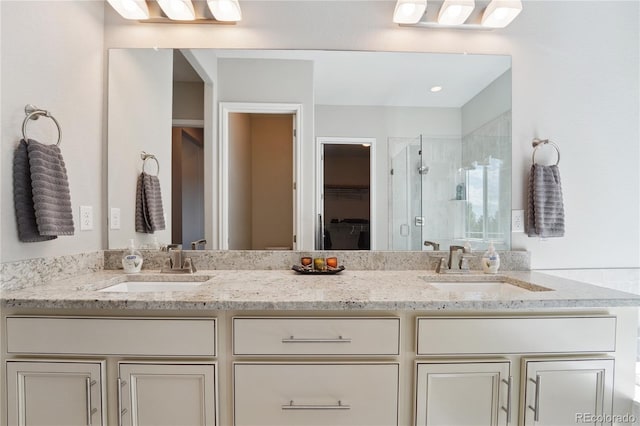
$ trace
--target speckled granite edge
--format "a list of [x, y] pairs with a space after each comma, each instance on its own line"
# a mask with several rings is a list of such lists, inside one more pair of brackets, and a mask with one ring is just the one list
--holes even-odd
[[[301, 256], [324, 257], [335, 256], [339, 258], [339, 264], [343, 265], [349, 270], [387, 270], [391, 271], [408, 270], [434, 270], [436, 265], [440, 258], [449, 256], [447, 251], [423, 251], [419, 252], [403, 251], [324, 251], [320, 252], [305, 251], [183, 251], [185, 257], [191, 257], [198, 270], [289, 270], [293, 264], [298, 264]], [[501, 259], [500, 271], [523, 271], [530, 270], [530, 253], [526, 251], [506, 251], [499, 252]], [[141, 250], [143, 258], [143, 270], [149, 270], [160, 269], [169, 255], [165, 252], [154, 250]], [[105, 250], [104, 255], [104, 270], [111, 270], [122, 269], [121, 262], [124, 250]], [[481, 252], [476, 252], [470, 260], [470, 270], [481, 270]]]
[[0, 264], [0, 291], [18, 289], [38, 286], [55, 280], [59, 280], [102, 270], [104, 265], [104, 255], [103, 251], [95, 251], [69, 255], [30, 259], [19, 261], [3, 263]]

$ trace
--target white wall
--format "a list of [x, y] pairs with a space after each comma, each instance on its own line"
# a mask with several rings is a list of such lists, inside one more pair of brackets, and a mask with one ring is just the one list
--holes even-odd
[[[172, 69], [173, 51], [169, 49], [144, 50], [111, 49], [109, 55], [108, 100], [108, 160], [110, 165], [117, 164], [117, 167], [110, 166], [108, 182], [108, 208], [121, 208], [121, 228], [117, 230], [109, 230], [109, 245], [113, 248], [127, 247], [129, 239], [134, 239], [137, 246], [153, 242], [154, 237], [162, 244], [171, 243], [171, 170]], [[160, 168], [158, 176], [161, 188], [166, 228], [153, 234], [135, 233], [135, 206], [137, 178], [144, 168], [140, 155], [142, 150], [157, 157]], [[156, 163], [152, 160], [146, 160], [145, 171], [151, 174], [156, 173]]]
[[550, 137], [561, 146], [563, 157], [561, 167], [568, 229], [564, 238], [542, 241], [519, 234], [513, 234], [513, 247], [531, 250], [533, 268], [620, 266], [640, 266], [640, 163], [638, 118], [639, 114], [639, 3], [630, 1], [524, 1], [524, 12], [506, 29], [486, 32], [435, 30], [400, 27], [390, 22], [395, 1], [308, 1], [302, 2], [242, 1], [243, 21], [235, 26], [145, 26], [125, 22], [110, 11], [105, 33], [107, 47], [219, 47], [384, 50], [510, 54], [513, 60], [513, 208], [524, 209], [532, 137]]
[[173, 119], [188, 120], [204, 120], [204, 84], [201, 82], [173, 82]]
[[[104, 6], [102, 1], [55, 2], [47, 1], [2, 1], [0, 6], [2, 10], [0, 29], [1, 51], [1, 129], [0, 166], [1, 170], [0, 225], [2, 262], [83, 252], [103, 249], [103, 232], [106, 219], [104, 215], [103, 148], [104, 51], [103, 46], [104, 22]], [[22, 243], [18, 241], [13, 201], [12, 169], [13, 151], [20, 138], [25, 104], [32, 104], [51, 111], [62, 126], [63, 136], [61, 147], [67, 170], [76, 229], [74, 236], [63, 236], [51, 241], [36, 243]], [[47, 120], [40, 119], [29, 124], [29, 136], [44, 142], [56, 139], [57, 133], [48, 125]], [[78, 219], [79, 205], [93, 206], [94, 230], [80, 232]]]
[[461, 118], [462, 136], [465, 136], [481, 127], [512, 108], [512, 73], [509, 69], [466, 103], [461, 109], [462, 116]]

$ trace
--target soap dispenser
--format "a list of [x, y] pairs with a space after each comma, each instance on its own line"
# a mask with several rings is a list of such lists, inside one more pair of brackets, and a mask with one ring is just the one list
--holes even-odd
[[143, 262], [143, 259], [141, 253], [135, 249], [134, 240], [130, 238], [129, 243], [129, 247], [126, 252], [122, 259], [122, 265], [125, 273], [140, 273]]
[[483, 272], [489, 274], [496, 274], [499, 268], [500, 264], [500, 258], [492, 243], [490, 241], [488, 249], [484, 254], [482, 258]]

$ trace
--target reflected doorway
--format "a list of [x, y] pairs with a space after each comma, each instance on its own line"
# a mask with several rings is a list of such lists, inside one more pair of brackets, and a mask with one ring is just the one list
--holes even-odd
[[237, 112], [229, 114], [229, 227], [228, 248], [232, 250], [293, 250], [294, 211], [293, 204], [293, 184], [294, 114], [241, 113]]
[[319, 175], [319, 231], [317, 239], [318, 249], [327, 250], [372, 250], [372, 233], [373, 179], [372, 152], [375, 139], [369, 138], [318, 138], [320, 167], [318, 167]]
[[190, 247], [192, 242], [204, 239], [205, 232], [204, 217], [204, 133], [202, 128], [190, 127], [173, 127], [172, 132], [172, 195], [171, 199], [172, 211], [172, 243], [181, 244], [185, 248]]

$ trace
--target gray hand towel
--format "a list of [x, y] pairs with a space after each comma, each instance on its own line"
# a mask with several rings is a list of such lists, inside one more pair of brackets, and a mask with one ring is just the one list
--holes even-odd
[[160, 184], [158, 177], [142, 172], [137, 179], [136, 198], [135, 227], [136, 232], [143, 233], [153, 233], [159, 230], [164, 230], [166, 226], [164, 218]]
[[37, 242], [50, 240], [58, 238], [56, 236], [48, 235], [41, 235], [38, 230], [32, 192], [32, 186], [27, 143], [22, 139], [14, 152], [13, 173], [14, 200], [19, 240], [23, 242]]
[[57, 145], [45, 145], [33, 140], [29, 140], [27, 145], [31, 177], [32, 193], [36, 219], [40, 235], [47, 236], [74, 235], [74, 227], [70, 194], [65, 162]]
[[564, 236], [564, 213], [562, 191], [559, 170], [556, 165], [547, 166], [536, 164], [532, 164], [529, 180], [528, 219], [528, 236], [551, 237], [560, 237]]

